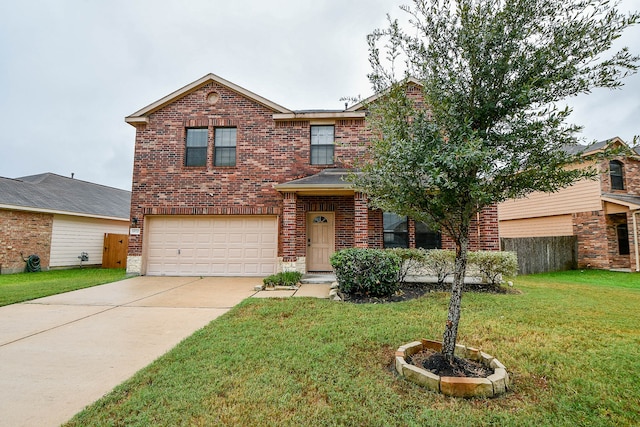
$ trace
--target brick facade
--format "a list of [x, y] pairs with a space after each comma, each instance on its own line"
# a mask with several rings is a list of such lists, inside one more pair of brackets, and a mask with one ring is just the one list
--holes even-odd
[[[573, 213], [573, 227], [578, 243], [578, 268], [613, 269], [635, 269], [635, 245], [634, 224], [633, 220], [634, 210], [624, 207], [624, 200], [616, 210], [608, 212], [604, 209], [597, 211]], [[622, 163], [624, 189], [612, 189], [611, 184], [611, 179], [609, 171], [609, 159], [601, 160], [598, 166], [600, 171], [599, 178], [601, 191], [604, 196], [640, 196], [640, 161], [634, 157], [618, 157], [614, 159]], [[621, 254], [619, 238], [617, 230], [620, 225], [626, 225], [629, 248], [629, 254]]]
[[[305, 195], [275, 190], [275, 185], [314, 175], [325, 169], [328, 165], [311, 165], [310, 127], [315, 124], [333, 125], [335, 142], [333, 168], [349, 168], [364, 155], [369, 135], [363, 114], [327, 113], [325, 117], [306, 118], [302, 115], [284, 118], [276, 117], [281, 111], [255, 97], [240, 92], [213, 78], [145, 114], [145, 121], [130, 121], [136, 128], [131, 210], [131, 218], [137, 218], [141, 234], [129, 237], [129, 257], [142, 257], [146, 215], [277, 215], [279, 223], [278, 255], [283, 263], [295, 263], [297, 259], [306, 256], [306, 213], [312, 211], [335, 211], [335, 250], [351, 247], [382, 247], [382, 213], [367, 208], [365, 196], [358, 193], [348, 195], [340, 194]], [[214, 135], [216, 127], [233, 127], [237, 128], [236, 151], [236, 167], [214, 167]], [[185, 167], [186, 128], [208, 128], [208, 140], [205, 167]], [[474, 248], [498, 249], [497, 216], [488, 215], [474, 232], [477, 237]], [[420, 96], [419, 89], [412, 88], [411, 97]]]
[[50, 262], [50, 253], [53, 219], [52, 214], [0, 209], [0, 273], [12, 273], [24, 271], [25, 265], [23, 259], [33, 254], [40, 256], [40, 264], [42, 269], [48, 269]]

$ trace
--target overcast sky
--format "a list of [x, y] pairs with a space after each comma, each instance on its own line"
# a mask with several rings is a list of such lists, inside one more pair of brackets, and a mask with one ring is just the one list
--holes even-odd
[[[404, 15], [397, 7], [409, 0], [105, 0], [5, 1], [0, 7], [0, 176], [13, 178], [47, 172], [51, 172], [109, 186], [130, 190], [135, 129], [124, 122], [124, 117], [209, 73], [216, 74], [289, 109], [339, 109], [345, 107], [341, 97], [372, 94], [366, 75], [369, 71], [366, 35], [376, 28], [384, 27], [387, 12], [396, 18]], [[620, 136], [627, 142], [640, 131], [640, 75], [633, 75], [621, 91], [600, 91], [571, 100], [574, 110], [574, 121], [585, 126], [583, 136], [588, 141]], [[640, 52], [640, 28], [634, 26], [620, 41], [635, 53]], [[630, 10], [638, 0], [624, 0], [622, 10]]]

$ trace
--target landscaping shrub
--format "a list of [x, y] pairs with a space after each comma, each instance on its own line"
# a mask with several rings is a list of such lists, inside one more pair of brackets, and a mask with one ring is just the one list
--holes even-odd
[[438, 285], [443, 285], [445, 278], [454, 273], [455, 259], [455, 251], [451, 250], [435, 249], [426, 251], [425, 266], [432, 275], [436, 276]]
[[503, 276], [513, 276], [517, 274], [518, 267], [517, 256], [514, 252], [500, 251], [479, 251], [475, 252], [469, 252], [468, 257], [468, 263], [476, 266], [482, 276], [483, 280], [495, 286], [499, 284]]
[[288, 271], [286, 272], [281, 272], [267, 277], [263, 279], [264, 285], [268, 287], [283, 286], [296, 286], [302, 278], [303, 274], [297, 271]]
[[398, 290], [398, 275], [402, 261], [398, 255], [392, 252], [378, 249], [349, 248], [334, 253], [330, 259], [331, 264], [334, 269], [339, 286], [339, 290], [344, 293], [354, 295], [364, 295], [376, 297], [383, 297], [392, 295]]
[[424, 265], [427, 259], [427, 251], [420, 248], [394, 248], [386, 250], [397, 255], [401, 259], [401, 263], [398, 275], [398, 282], [404, 285], [409, 271], [417, 269]]

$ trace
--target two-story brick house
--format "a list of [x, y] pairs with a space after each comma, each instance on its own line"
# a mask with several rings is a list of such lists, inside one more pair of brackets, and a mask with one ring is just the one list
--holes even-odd
[[577, 262], [579, 268], [616, 269], [630, 269], [640, 272], [640, 260], [638, 256], [638, 229], [640, 225], [640, 156], [619, 138], [615, 138], [595, 144], [585, 150], [585, 146], [566, 147], [576, 153], [583, 150], [585, 158], [601, 152], [606, 148], [621, 150], [619, 154], [596, 160], [585, 161], [584, 165], [595, 165], [599, 171], [597, 179], [580, 181], [555, 193], [534, 193], [523, 199], [509, 200], [499, 205], [500, 236], [508, 238], [559, 236], [577, 236]]
[[[126, 122], [136, 127], [131, 210], [132, 230], [129, 246], [128, 272], [155, 275], [267, 275], [283, 269], [307, 272], [332, 270], [328, 258], [334, 251], [351, 247], [423, 246], [430, 247], [451, 246], [451, 240], [410, 219], [368, 208], [367, 197], [345, 180], [346, 173], [365, 152], [369, 137], [364, 102], [343, 110], [290, 110], [215, 75], [209, 74], [125, 118]], [[472, 248], [498, 250], [497, 210], [496, 206], [483, 210], [474, 226]], [[407, 88], [413, 96], [420, 97], [420, 88], [412, 81]]]

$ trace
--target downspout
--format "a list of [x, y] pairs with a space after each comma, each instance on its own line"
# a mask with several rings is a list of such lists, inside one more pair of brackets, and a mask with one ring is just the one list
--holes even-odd
[[640, 271], [639, 247], [638, 240], [638, 230], [636, 216], [640, 211], [640, 210], [636, 210], [632, 212], [633, 224], [634, 244], [635, 262], [636, 266], [635, 271], [638, 272]]

